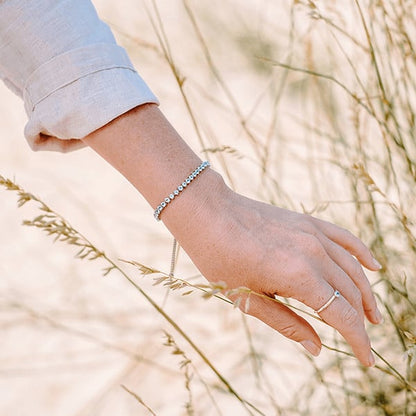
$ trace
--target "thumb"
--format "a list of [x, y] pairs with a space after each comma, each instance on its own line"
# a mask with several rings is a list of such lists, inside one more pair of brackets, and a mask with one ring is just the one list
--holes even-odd
[[257, 296], [251, 296], [249, 301], [243, 302], [240, 308], [246, 313], [259, 319], [286, 337], [299, 343], [314, 356], [319, 355], [321, 348], [321, 340], [315, 331], [309, 323], [286, 306], [280, 303], [275, 301], [271, 298], [267, 299]]

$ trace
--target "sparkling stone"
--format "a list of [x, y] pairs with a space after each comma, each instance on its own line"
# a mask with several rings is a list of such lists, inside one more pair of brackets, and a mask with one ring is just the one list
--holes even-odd
[[185, 188], [187, 186], [187, 182], [186, 181], [182, 183], [182, 186]]
[[175, 196], [179, 195], [179, 190], [175, 189], [177, 190], [174, 190], [174, 194]]
[[169, 197], [172, 201], [173, 200], [175, 195], [173, 193], [169, 195]]
[[163, 201], [161, 204], [161, 205], [163, 208], [167, 206], [166, 202]]
[[183, 191], [184, 188], [181, 184], [179, 187], [178, 185], [178, 189], [180, 192]]
[[171, 202], [170, 201], [170, 198], [168, 197], [166, 197], [164, 201], [167, 203]]
[[186, 180], [187, 185], [188, 183], [189, 185], [191, 181], [188, 177]]
[[194, 175], [192, 173], [189, 177], [190, 180], [193, 180], [194, 179]]

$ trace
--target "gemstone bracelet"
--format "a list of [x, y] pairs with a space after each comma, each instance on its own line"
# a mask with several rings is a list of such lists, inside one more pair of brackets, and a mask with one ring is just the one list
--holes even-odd
[[171, 193], [158, 205], [154, 212], [154, 216], [157, 221], [160, 221], [160, 215], [162, 211], [166, 208], [168, 204], [181, 194], [188, 185], [202, 172], [211, 165], [208, 161], [204, 161]]

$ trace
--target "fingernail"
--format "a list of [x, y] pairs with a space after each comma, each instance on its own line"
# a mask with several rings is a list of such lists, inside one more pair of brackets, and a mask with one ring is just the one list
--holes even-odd
[[306, 340], [299, 343], [309, 352], [314, 356], [318, 356], [320, 353], [321, 349], [318, 345], [313, 342], [309, 340]]
[[375, 316], [376, 318], [377, 324], [380, 324], [384, 322], [384, 319], [379, 309], [377, 307]]
[[370, 367], [374, 367], [375, 363], [375, 358], [372, 352], [370, 350], [370, 353], [368, 357], [368, 363]]
[[373, 260], [372, 258], [374, 266], [379, 270], [383, 269], [382, 268], [382, 266], [373, 256]]

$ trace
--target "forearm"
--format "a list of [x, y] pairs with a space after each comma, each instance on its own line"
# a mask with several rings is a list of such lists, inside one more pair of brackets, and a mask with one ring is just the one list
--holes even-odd
[[[201, 163], [200, 159], [183, 140], [162, 114], [156, 105], [150, 104], [137, 107], [121, 116], [84, 138], [84, 142], [98, 153], [129, 180], [132, 184], [146, 199], [153, 209], [169, 194]], [[171, 203], [162, 211], [161, 218], [173, 234], [179, 238], [187, 232], [191, 232], [190, 227], [194, 228], [201, 210], [215, 204], [215, 199], [220, 198], [222, 193], [227, 189], [220, 175], [211, 169], [206, 169], [198, 178]], [[148, 218], [153, 218], [151, 211]]]

